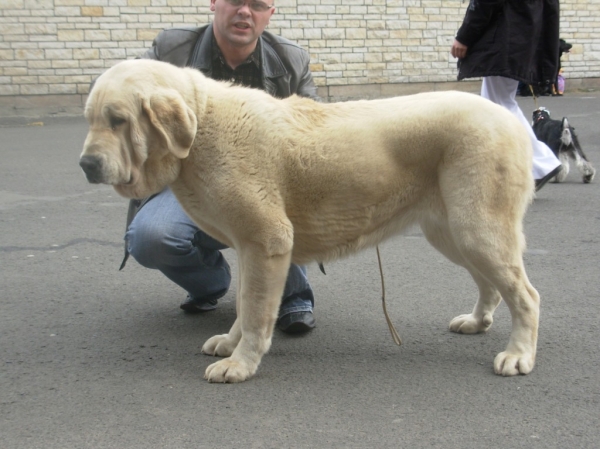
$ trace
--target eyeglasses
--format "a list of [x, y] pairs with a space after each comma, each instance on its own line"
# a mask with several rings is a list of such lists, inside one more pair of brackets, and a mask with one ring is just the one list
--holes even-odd
[[225, 0], [228, 4], [236, 8], [240, 8], [246, 3], [250, 9], [255, 12], [265, 12], [272, 8], [275, 5], [269, 5], [262, 1], [252, 1], [247, 3], [243, 0]]

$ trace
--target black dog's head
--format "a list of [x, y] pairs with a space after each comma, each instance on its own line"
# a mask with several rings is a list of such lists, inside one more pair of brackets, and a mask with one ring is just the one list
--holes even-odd
[[559, 42], [559, 59], [561, 55], [562, 56], [563, 53], [568, 53], [572, 47], [572, 44], [567, 43], [564, 39], [560, 39]]
[[539, 122], [543, 120], [551, 120], [550, 111], [543, 107], [539, 107], [539, 108], [533, 111], [532, 120], [532, 126]]

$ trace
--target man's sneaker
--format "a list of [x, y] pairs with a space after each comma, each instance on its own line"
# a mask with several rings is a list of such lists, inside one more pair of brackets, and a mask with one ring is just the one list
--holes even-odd
[[188, 295], [185, 301], [180, 304], [180, 308], [187, 313], [191, 314], [195, 314], [207, 312], [212, 311], [216, 309], [218, 303], [218, 299], [216, 298], [205, 300], [207, 299], [202, 300], [201, 302], [197, 300], [192, 298]]
[[277, 322], [277, 328], [286, 333], [291, 334], [298, 334], [305, 333], [311, 330], [315, 327], [315, 319], [313, 313], [310, 311], [304, 311], [300, 312], [291, 312], [279, 318]]

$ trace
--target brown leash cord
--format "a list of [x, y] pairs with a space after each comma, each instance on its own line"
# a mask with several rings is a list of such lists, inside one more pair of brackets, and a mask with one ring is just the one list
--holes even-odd
[[378, 261], [380, 272], [382, 288], [382, 304], [384, 313], [390, 332], [395, 343], [396, 343], [399, 347], [402, 343], [401, 339], [392, 322], [388, 314], [386, 306], [385, 297], [385, 290], [384, 279], [381, 260], [379, 248], [377, 244], [376, 248]]
[[537, 100], [537, 96], [535, 94], [533, 88], [531, 84], [528, 84], [530, 91], [534, 100], [535, 108], [536, 110], [539, 109]]

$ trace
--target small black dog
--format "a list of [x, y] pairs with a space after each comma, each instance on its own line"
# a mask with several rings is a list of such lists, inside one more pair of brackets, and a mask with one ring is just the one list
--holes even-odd
[[570, 126], [566, 116], [561, 120], [554, 120], [550, 118], [550, 112], [542, 106], [533, 112], [532, 126], [537, 139], [547, 144], [561, 162], [564, 167], [552, 181], [555, 182], [563, 182], [569, 172], [569, 159], [573, 160], [579, 170], [582, 174], [584, 183], [590, 183], [593, 179], [595, 175], [595, 170], [592, 166], [581, 148], [576, 134], [574, 128]]

